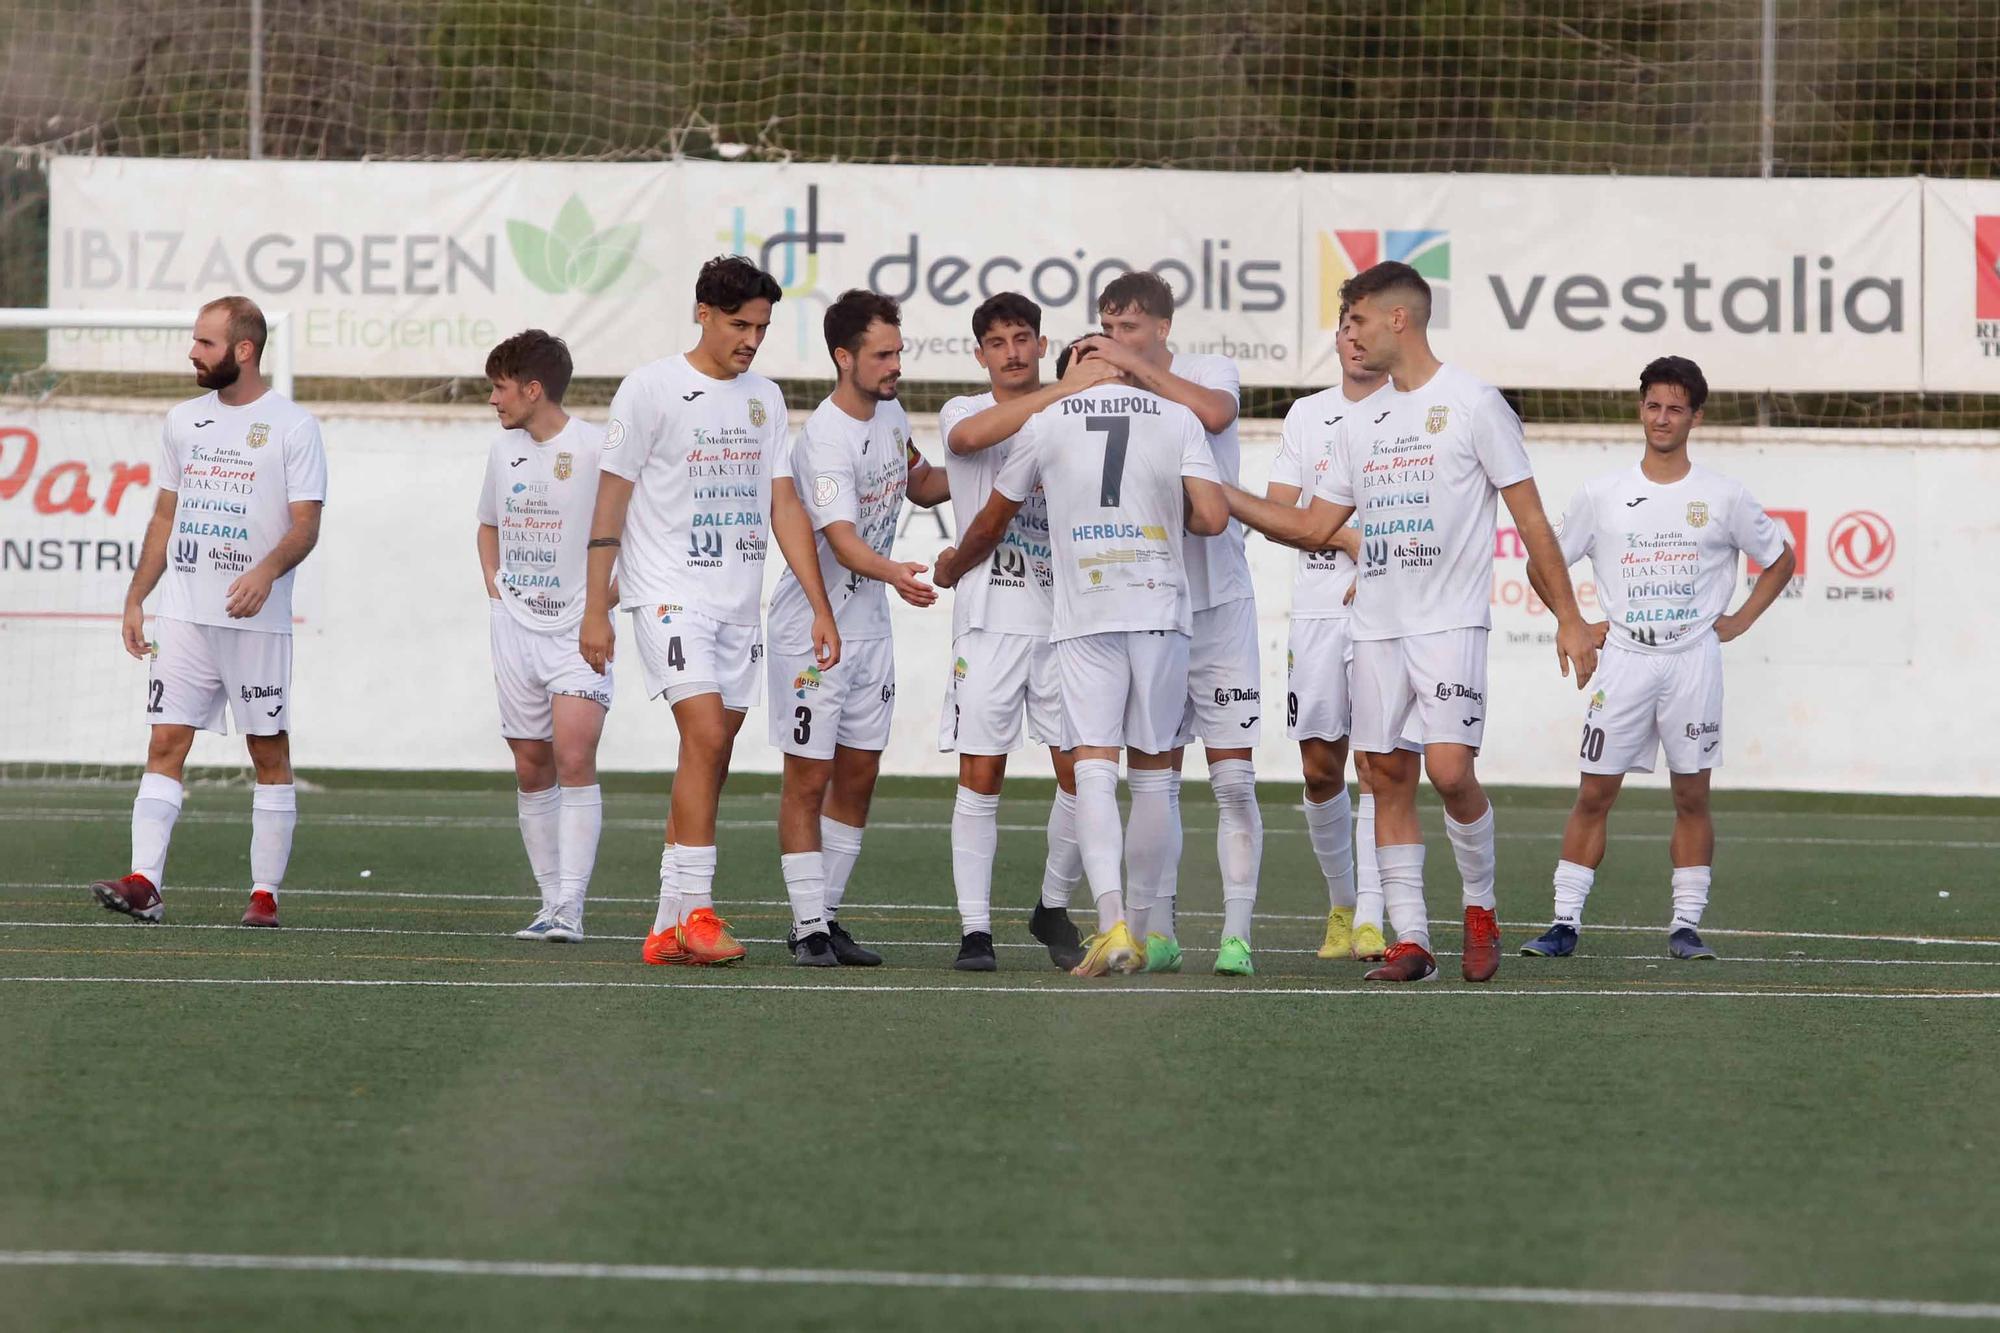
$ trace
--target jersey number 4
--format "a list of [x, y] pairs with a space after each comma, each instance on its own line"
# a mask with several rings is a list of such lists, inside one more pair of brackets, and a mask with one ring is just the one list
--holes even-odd
[[1084, 425], [1089, 432], [1106, 434], [1106, 440], [1101, 480], [1100, 507], [1113, 508], [1119, 505], [1122, 492], [1122, 479], [1125, 466], [1130, 429], [1130, 419], [1126, 417], [1087, 416]]

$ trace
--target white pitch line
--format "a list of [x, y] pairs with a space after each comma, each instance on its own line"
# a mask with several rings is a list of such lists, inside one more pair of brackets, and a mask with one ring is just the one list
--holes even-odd
[[1897, 1317], [1963, 1320], [2000, 1319], [2000, 1303], [1674, 1291], [1625, 1291], [1581, 1288], [1372, 1283], [1270, 1278], [1179, 1278], [1046, 1274], [993, 1274], [852, 1269], [580, 1263], [329, 1255], [228, 1254], [59, 1250], [51, 1251], [0, 1251], [0, 1266], [404, 1274], [457, 1277], [633, 1281], [684, 1284], [780, 1287], [828, 1287], [1174, 1297], [1256, 1297], [1290, 1299], [1408, 1301], [1463, 1304], [1690, 1310], [1752, 1314]]
[[1796, 991], [1697, 989], [1585, 989], [1560, 986], [1540, 989], [1413, 985], [1361, 987], [1289, 987], [1213, 988], [1186, 985], [1122, 987], [1118, 984], [932, 985], [920, 984], [675, 981], [422, 979], [418, 978], [253, 978], [0, 975], [0, 984], [268, 987], [383, 989], [406, 988], [518, 990], [691, 990], [793, 992], [840, 995], [947, 994], [993, 994], [1074, 997], [1199, 998], [1416, 996], [1479, 996], [1512, 998], [1749, 999], [1936, 1001], [2000, 1000], [2000, 991]]
[[[2000, 959], [1874, 959], [1794, 956], [1732, 956], [1709, 961], [1731, 964], [1853, 966], [2000, 967]], [[0, 920], [0, 929], [64, 929], [107, 930], [143, 934], [155, 931], [216, 931], [242, 935], [242, 926], [226, 923], [152, 923], [142, 929], [123, 919], [82, 921]], [[505, 942], [513, 937], [510, 931], [433, 930], [384, 927], [293, 926], [283, 928], [286, 935], [348, 935], [426, 938], [464, 938]], [[870, 936], [868, 944], [885, 948], [957, 948], [960, 941], [947, 939], [884, 939]], [[1617, 955], [1586, 955], [1586, 960], [1658, 963], [1668, 958], [1665, 954]], [[592, 932], [586, 938], [592, 942], [644, 942], [646, 935]], [[1258, 955], [1317, 956], [1317, 949], [1258, 946]], [[994, 949], [1044, 952], [1041, 943], [995, 940]], [[738, 936], [740, 943], [776, 946], [786, 943], [781, 937]], [[1191, 955], [1206, 955], [1216, 951], [1191, 944], [1185, 951]], [[1458, 958], [1457, 951], [1433, 950], [1437, 958]], [[1337, 958], [1335, 964], [1353, 961]]]

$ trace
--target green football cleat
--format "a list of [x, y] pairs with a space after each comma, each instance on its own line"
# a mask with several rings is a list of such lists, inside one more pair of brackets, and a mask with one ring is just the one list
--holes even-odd
[[1214, 969], [1215, 975], [1248, 976], [1255, 974], [1249, 947], [1241, 937], [1230, 936], [1222, 939]]
[[1148, 933], [1145, 944], [1146, 959], [1144, 971], [1148, 973], [1177, 973], [1182, 970], [1183, 954], [1177, 941], [1159, 933]]

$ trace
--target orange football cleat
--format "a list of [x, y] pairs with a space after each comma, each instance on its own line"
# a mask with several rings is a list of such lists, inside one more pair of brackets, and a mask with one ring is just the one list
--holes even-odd
[[680, 942], [689, 963], [705, 966], [720, 966], [734, 963], [745, 957], [745, 949], [728, 931], [726, 922], [719, 918], [712, 908], [699, 908], [689, 914], [679, 928]]
[[694, 960], [683, 946], [678, 926], [669, 926], [664, 931], [649, 933], [642, 948], [642, 958], [648, 965], [691, 965]]
[[1501, 935], [1492, 909], [1468, 906], [1464, 913], [1464, 940], [1462, 948], [1462, 975], [1466, 982], [1487, 982], [1497, 973], [1500, 957]]

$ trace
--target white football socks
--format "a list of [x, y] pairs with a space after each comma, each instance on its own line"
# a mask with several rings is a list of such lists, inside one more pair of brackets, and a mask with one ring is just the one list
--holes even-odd
[[517, 791], [517, 812], [524, 846], [540, 893], [543, 912], [552, 912], [557, 905], [560, 893], [559, 822], [561, 791], [557, 786], [535, 792]]
[[991, 903], [993, 868], [997, 848], [999, 795], [982, 794], [960, 785], [957, 789], [951, 828], [952, 868], [962, 933], [983, 932], [991, 935]]
[[816, 933], [827, 934], [827, 921], [825, 907], [826, 880], [822, 852], [815, 852], [781, 854], [781, 870], [790, 904], [795, 934], [800, 937]]
[[1224, 760], [1209, 764], [1209, 780], [1218, 808], [1217, 854], [1221, 873], [1224, 904], [1223, 937], [1235, 936], [1249, 944], [1263, 847], [1263, 826], [1256, 796], [1254, 764], [1247, 760]]
[[1132, 770], [1127, 773], [1127, 786], [1130, 796], [1130, 815], [1126, 832], [1128, 923], [1137, 939], [1143, 941], [1145, 931], [1175, 939], [1176, 878], [1183, 838], [1178, 798], [1178, 775], [1171, 770]]
[[1584, 908], [1594, 881], [1594, 869], [1565, 860], [1559, 860], [1553, 875], [1554, 901], [1554, 922], [1580, 928]]
[[681, 916], [676, 843], [669, 842], [664, 845], [659, 864], [659, 901], [651, 933], [656, 935], [678, 924]]
[[1330, 908], [1355, 908], [1357, 895], [1354, 861], [1353, 828], [1351, 799], [1344, 789], [1329, 801], [1318, 803], [1307, 800], [1304, 807], [1309, 840], [1326, 882]]
[[275, 901], [287, 870], [297, 818], [296, 789], [293, 783], [259, 784], [254, 787], [250, 855], [252, 890], [269, 892]]
[[1476, 820], [1462, 824], [1455, 821], [1447, 814], [1444, 821], [1462, 881], [1462, 907], [1476, 907], [1492, 910], [1497, 906], [1495, 883], [1497, 861], [1493, 810], [1489, 802], [1487, 810]]
[[1428, 953], [1432, 952], [1423, 884], [1423, 868], [1425, 849], [1422, 844], [1397, 844], [1377, 849], [1386, 914], [1397, 940], [1416, 943]]
[[1048, 816], [1048, 850], [1040, 899], [1043, 905], [1052, 908], [1067, 908], [1073, 889], [1083, 875], [1083, 867], [1077, 838], [1076, 795], [1058, 787]]
[[162, 887], [163, 874], [173, 828], [184, 802], [185, 792], [181, 781], [163, 774], [147, 773], [142, 776], [134, 803], [131, 827], [131, 872], [144, 876], [158, 889]]
[[1372, 793], [1363, 793], [1355, 807], [1354, 841], [1356, 868], [1355, 926], [1372, 925], [1381, 930], [1384, 923], [1384, 907], [1381, 877], [1378, 865], [1375, 832], [1375, 798]]
[[825, 874], [825, 911], [829, 921], [836, 918], [852, 872], [861, 850], [864, 830], [821, 815], [822, 856]]
[[703, 846], [680, 844], [674, 849], [676, 886], [679, 900], [679, 921], [683, 922], [697, 910], [713, 910], [713, 885], [717, 864], [717, 848], [713, 845]]
[[559, 910], [575, 925], [580, 927], [586, 898], [601, 835], [603, 807], [600, 785], [560, 787]]
[[1076, 815], [1078, 827], [1091, 827], [1094, 836], [1078, 844], [1089, 889], [1097, 909], [1099, 934], [1112, 930], [1124, 919], [1121, 870], [1123, 836], [1117, 800], [1118, 766], [1113, 760], [1087, 759], [1076, 763]]
[[1712, 866], [1676, 867], [1672, 873], [1673, 912], [1670, 930], [1697, 929], [1707, 903], [1712, 880]]

